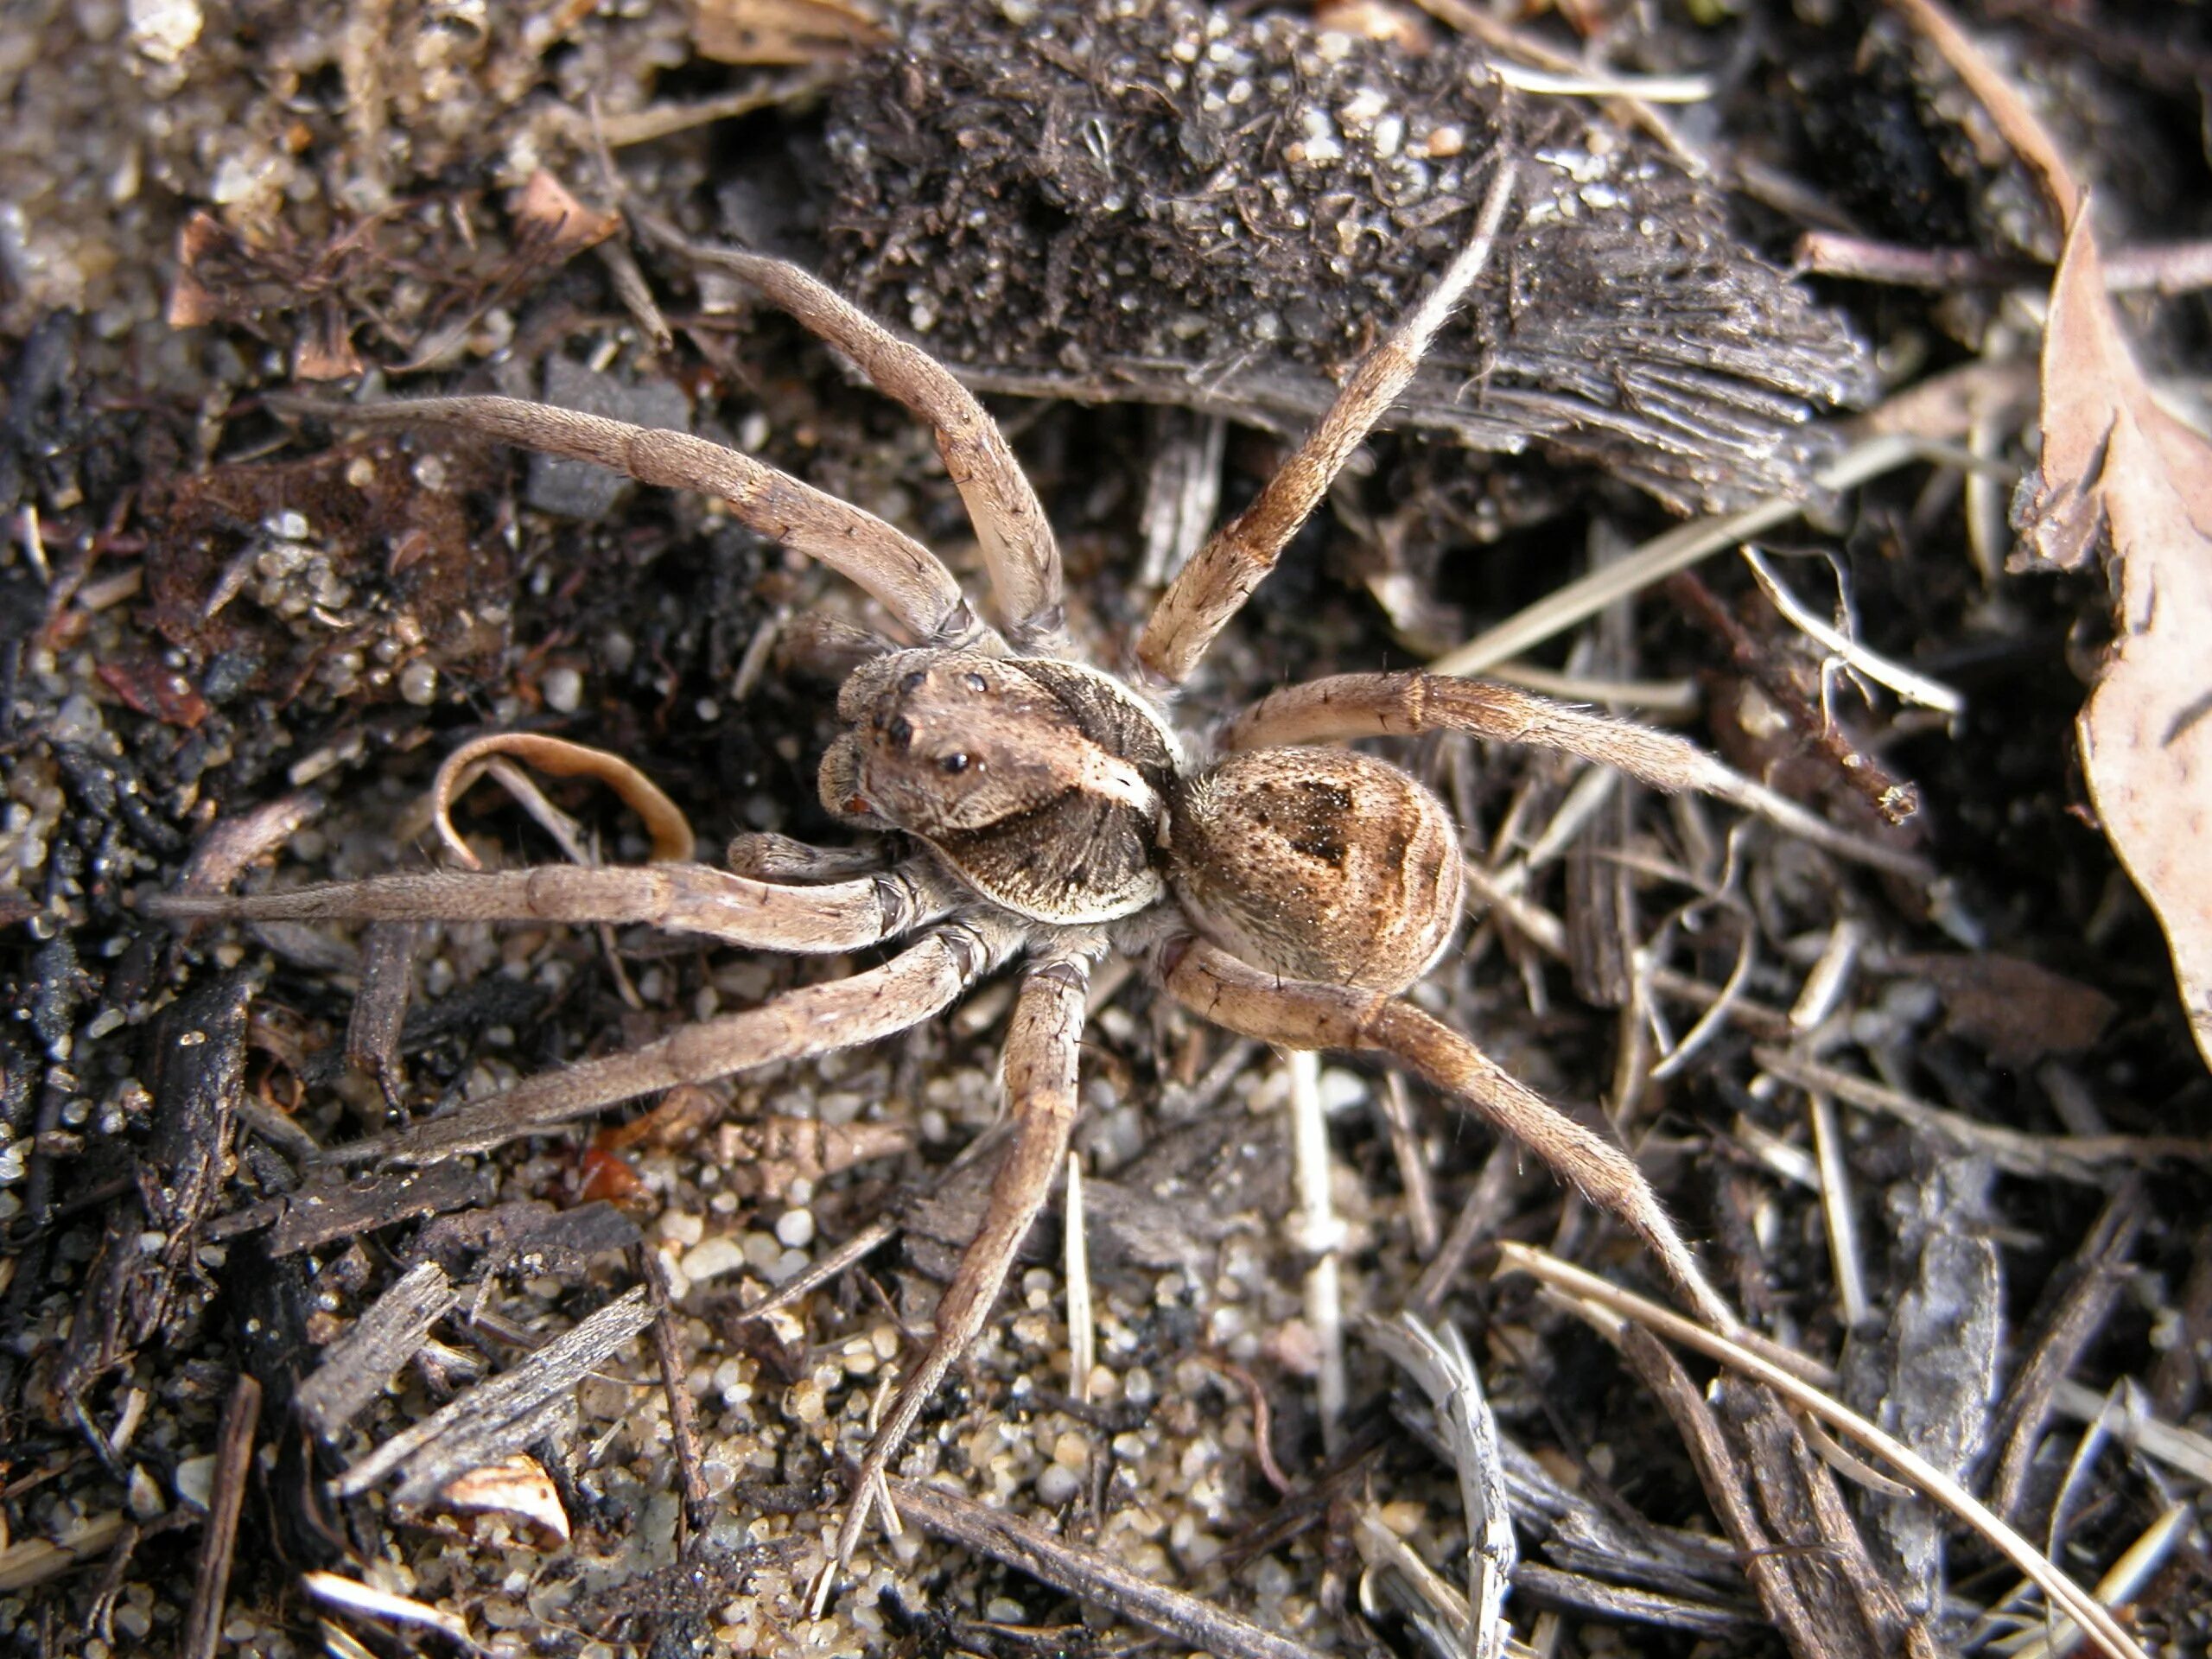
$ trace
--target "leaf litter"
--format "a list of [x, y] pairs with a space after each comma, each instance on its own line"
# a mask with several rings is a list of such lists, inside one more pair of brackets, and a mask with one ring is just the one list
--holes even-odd
[[2212, 445], [2158, 404], [2119, 329], [2087, 207], [2075, 216], [2051, 294], [2043, 363], [2042, 451], [2037, 471], [2020, 496], [2021, 563], [2074, 571], [2100, 556], [2113, 590], [2115, 640], [2078, 725], [2083, 766], [2093, 802], [2107, 836], [2163, 925], [2192, 1033], [2208, 1065], [2212, 1065]]
[[2077, 727], [2084, 772], [2102, 828], [2163, 926], [2192, 1033], [2207, 1065], [2212, 1065], [2212, 443], [2160, 404], [2126, 342], [2113, 302], [2087, 194], [2037, 115], [1931, 0], [1897, 0], [1971, 88], [2036, 178], [2063, 231], [2064, 248], [2050, 291], [2041, 361], [2040, 459], [2014, 500], [2014, 522], [2021, 541], [2012, 568], [2078, 571], [2100, 558], [2113, 590], [2114, 640]]

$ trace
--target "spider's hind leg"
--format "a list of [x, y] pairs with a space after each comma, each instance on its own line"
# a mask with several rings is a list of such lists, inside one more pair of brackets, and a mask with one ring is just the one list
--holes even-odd
[[1700, 791], [1751, 812], [1782, 830], [1840, 857], [1928, 884], [1936, 876], [1926, 860], [1894, 844], [1838, 829], [1807, 808], [1737, 771], [1682, 736], [1556, 702], [1510, 685], [1416, 671], [1332, 676], [1284, 688], [1249, 706], [1223, 734], [1226, 747], [1241, 750], [1364, 737], [1455, 731], [1488, 740], [1554, 750], [1618, 770], [1650, 787], [1669, 793]]
[[858, 1475], [851, 1503], [815, 1591], [812, 1610], [820, 1616], [879, 1499], [884, 1476], [931, 1396], [986, 1323], [1018, 1252], [1047, 1198], [1066, 1154], [1077, 1108], [1077, 1062], [1090, 971], [1103, 949], [1103, 940], [1083, 933], [1035, 959], [1025, 971], [1005, 1042], [1005, 1085], [1015, 1130], [995, 1175], [982, 1224], [939, 1302], [930, 1345], [877, 1429]]
[[1169, 949], [1162, 982], [1171, 995], [1203, 1017], [1240, 1034], [1294, 1048], [1377, 1052], [1395, 1059], [1525, 1147], [1591, 1200], [1616, 1217], [1651, 1249], [1690, 1306], [1715, 1330], [1732, 1332], [1739, 1324], [1732, 1308], [1706, 1278], [1691, 1251], [1635, 1161], [1616, 1143], [1577, 1122], [1513, 1077], [1467, 1039], [1398, 996], [1287, 979], [1256, 969], [1204, 941]]

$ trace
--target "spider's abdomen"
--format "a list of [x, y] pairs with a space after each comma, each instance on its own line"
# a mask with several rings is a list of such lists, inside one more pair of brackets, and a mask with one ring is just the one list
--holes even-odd
[[1180, 785], [1170, 803], [1170, 882], [1195, 925], [1212, 941], [1258, 967], [1299, 978], [1381, 990], [1397, 990], [1418, 979], [1443, 950], [1457, 921], [1465, 880], [1457, 829], [1434, 794], [1395, 766], [1354, 751], [1304, 747], [1249, 750]]

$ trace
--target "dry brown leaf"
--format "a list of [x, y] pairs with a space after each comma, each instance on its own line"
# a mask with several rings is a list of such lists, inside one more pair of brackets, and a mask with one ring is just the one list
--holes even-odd
[[2212, 1065], [2212, 446], [2158, 405], [2120, 332], [2087, 212], [2074, 219], [2051, 295], [2042, 366], [2042, 454], [2019, 524], [2022, 550], [2015, 563], [2077, 569], [2102, 547], [2115, 598], [2115, 639], [2103, 673], [2077, 723], [2091, 798], [2115, 851], [2164, 926], [2191, 1028], [2206, 1062]]
[[219, 220], [203, 210], [193, 213], [179, 231], [175, 259], [175, 273], [167, 313], [168, 327], [177, 329], [202, 326], [222, 318], [225, 309], [199, 273], [201, 264], [227, 251], [231, 239]]
[[2079, 569], [2101, 549], [2115, 599], [2115, 639], [2103, 673], [2076, 723], [2091, 798], [2114, 850], [2164, 929], [2187, 1017], [2202, 1057], [2212, 1065], [2212, 444], [2158, 407], [2123, 337], [2107, 292], [2086, 197], [2047, 129], [1936, 0], [1891, 0], [1958, 73], [2035, 175], [2065, 233], [2065, 247], [2051, 291], [2041, 367], [2043, 452], [2015, 515], [2021, 543], [2013, 567]]
[[1944, 1006], [1943, 1029], [1983, 1050], [1998, 1065], [2023, 1070], [2047, 1055], [2080, 1053], [2096, 1043], [2119, 1010], [2113, 1001], [2094, 988], [2021, 958], [1996, 952], [1903, 957], [1895, 963], [1899, 970], [1923, 976], [1938, 988]]
[[294, 344], [291, 371], [296, 380], [323, 382], [353, 378], [364, 373], [366, 366], [352, 344], [345, 311], [334, 296], [327, 296], [314, 320], [303, 323]]
[[501, 1516], [519, 1522], [537, 1532], [551, 1548], [564, 1547], [571, 1537], [570, 1524], [557, 1491], [543, 1466], [531, 1457], [519, 1453], [460, 1475], [446, 1486], [442, 1496], [444, 1507], [461, 1514]]
[[532, 247], [539, 259], [557, 264], [607, 239], [621, 226], [619, 213], [590, 208], [582, 204], [550, 172], [541, 168], [515, 193], [510, 204], [518, 238]]

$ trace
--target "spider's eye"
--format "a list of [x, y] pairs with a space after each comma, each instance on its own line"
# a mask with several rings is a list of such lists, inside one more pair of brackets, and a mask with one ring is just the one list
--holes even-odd
[[919, 690], [927, 683], [927, 671], [924, 670], [916, 670], [901, 677], [900, 690], [905, 692], [911, 693]]
[[950, 774], [957, 774], [967, 771], [972, 763], [969, 756], [963, 753], [955, 752], [943, 756], [938, 763], [942, 771]]
[[904, 715], [893, 717], [886, 729], [888, 740], [897, 748], [905, 749], [911, 744], [913, 735], [913, 726]]
[[971, 671], [963, 675], [963, 683], [968, 689], [979, 694], [985, 692], [988, 688], [987, 680], [981, 674]]

